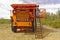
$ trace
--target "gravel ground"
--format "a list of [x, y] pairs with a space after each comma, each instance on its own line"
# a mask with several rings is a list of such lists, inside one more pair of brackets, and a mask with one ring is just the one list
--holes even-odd
[[49, 34], [49, 35], [42, 39], [45, 40], [60, 40], [60, 31], [56, 32], [53, 32]]
[[0, 28], [0, 40], [34, 40], [35, 38], [34, 39], [34, 34], [32, 32], [31, 34], [29, 33], [25, 34], [27, 33], [14, 33], [10, 30], [12, 29], [6, 28]]
[[[48, 34], [49, 35], [47, 35], [42, 39], [35, 39], [38, 40], [60, 40], [60, 28], [57, 29], [53, 28], [49, 27], [51, 26], [44, 26], [44, 28], [51, 30]], [[47, 32], [48, 32], [48, 31], [47, 30]]]
[[[57, 31], [49, 31], [53, 29], [49, 28], [51, 29], [45, 28], [45, 31], [44, 29], [45, 32], [43, 34], [43, 35], [46, 34], [43, 38], [44, 39], [37, 39], [35, 38], [35, 34], [33, 33], [13, 33], [9, 27], [3, 28], [2, 26], [0, 29], [0, 40], [60, 40], [60, 29], [57, 29]], [[46, 30], [47, 29], [49, 30]], [[48, 33], [48, 34], [47, 35], [47, 33]]]

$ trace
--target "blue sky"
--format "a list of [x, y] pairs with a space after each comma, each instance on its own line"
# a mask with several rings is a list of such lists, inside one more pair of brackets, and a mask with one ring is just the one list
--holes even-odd
[[39, 4], [41, 6], [38, 8], [44, 8], [48, 11], [46, 12], [51, 12], [55, 13], [58, 9], [56, 8], [60, 8], [60, 0], [0, 0], [0, 18], [3, 18], [10, 19], [10, 10], [12, 10], [12, 7], [9, 5], [14, 4], [21, 4], [28, 3]]
[[60, 2], [60, 0], [22, 0], [26, 3], [32, 3], [43, 4], [59, 4]]

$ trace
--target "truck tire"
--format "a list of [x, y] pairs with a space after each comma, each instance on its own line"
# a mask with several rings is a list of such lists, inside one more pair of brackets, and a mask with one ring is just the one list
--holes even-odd
[[13, 25], [13, 19], [11, 17], [11, 28], [12, 32], [16, 32], [15, 33], [17, 32], [17, 28], [14, 26]]
[[12, 26], [12, 28], [11, 26], [12, 32], [16, 33], [17, 32], [17, 28]]
[[35, 19], [32, 23], [32, 32], [35, 32], [36, 30], [36, 23]]
[[36, 32], [36, 9], [35, 11], [35, 15], [34, 19], [32, 23], [32, 32]]

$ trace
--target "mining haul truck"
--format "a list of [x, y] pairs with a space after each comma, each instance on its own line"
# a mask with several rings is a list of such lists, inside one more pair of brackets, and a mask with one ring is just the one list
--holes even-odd
[[17, 29], [21, 29], [18, 31], [30, 31], [35, 32], [36, 30], [36, 18], [45, 18], [46, 14], [46, 10], [43, 8], [39, 9], [39, 5], [35, 4], [13, 4], [11, 5], [13, 9], [12, 11], [11, 9], [11, 17], [10, 15], [11, 19], [11, 28], [13, 32], [17, 32]]

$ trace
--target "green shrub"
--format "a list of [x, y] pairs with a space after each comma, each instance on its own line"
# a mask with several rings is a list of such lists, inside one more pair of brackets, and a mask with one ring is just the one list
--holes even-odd
[[0, 19], [0, 24], [10, 24], [10, 20], [8, 19]]
[[47, 20], [43, 20], [42, 23], [44, 25], [49, 25], [55, 28], [60, 28], [60, 21], [56, 20], [48, 21], [50, 20], [45, 21]]

